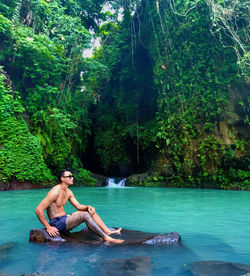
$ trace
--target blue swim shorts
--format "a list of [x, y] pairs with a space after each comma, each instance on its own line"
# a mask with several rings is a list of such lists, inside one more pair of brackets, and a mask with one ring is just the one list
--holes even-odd
[[55, 217], [50, 220], [49, 223], [52, 226], [56, 227], [59, 231], [59, 232], [66, 233], [69, 231], [66, 228], [66, 220], [68, 216], [66, 215], [63, 216]]

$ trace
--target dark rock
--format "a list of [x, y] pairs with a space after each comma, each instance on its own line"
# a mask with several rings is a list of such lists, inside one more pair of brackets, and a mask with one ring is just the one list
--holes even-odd
[[241, 138], [245, 139], [249, 139], [250, 137], [250, 133], [249, 128], [240, 126], [236, 126], [238, 133], [240, 137]]
[[2, 261], [6, 259], [7, 259], [7, 251], [15, 246], [15, 243], [13, 242], [10, 242], [0, 245], [0, 261]]
[[[168, 234], [160, 234], [148, 233], [140, 231], [123, 229], [121, 234], [115, 234], [111, 236], [115, 238], [124, 239], [124, 243], [122, 245], [144, 244], [149, 245], [162, 245], [160, 244], [169, 245], [178, 245], [180, 241], [181, 237], [177, 232], [173, 232]], [[75, 243], [96, 244], [103, 243], [103, 240], [91, 231], [87, 229], [77, 232], [70, 233], [66, 235], [61, 234], [56, 237], [50, 237], [45, 229], [32, 229], [30, 232], [30, 242], [42, 242], [40, 243], [48, 242], [54, 242], [58, 243], [65, 242]]]
[[127, 275], [132, 276], [143, 276], [152, 275], [152, 270], [153, 266], [150, 257], [146, 256], [139, 256], [137, 257], [125, 259], [114, 259], [103, 262], [100, 266], [98, 275], [105, 276], [110, 276], [112, 271], [114, 274], [112, 275], [121, 276]]
[[236, 139], [250, 139], [250, 130], [249, 125], [245, 122], [246, 114], [247, 116], [247, 111], [249, 92], [250, 85], [246, 83], [244, 85], [242, 82], [242, 87], [232, 87], [229, 91], [229, 98], [225, 107], [220, 114], [218, 123], [218, 127], [214, 132], [217, 139], [227, 145], [233, 144]]
[[172, 168], [170, 166], [167, 168], [166, 175], [166, 176], [170, 176], [169, 177], [174, 175], [175, 174]]
[[107, 177], [100, 175], [92, 173], [91, 172], [91, 176], [95, 179], [97, 180], [96, 187], [100, 187], [107, 186], [107, 181], [108, 177]]
[[42, 242], [40, 243], [49, 242], [62, 242], [66, 241], [64, 238], [63, 240], [59, 234], [57, 237], [50, 237], [45, 228], [41, 228], [43, 229], [32, 229], [30, 232], [30, 241], [33, 242]]
[[187, 269], [191, 272], [193, 276], [245, 276], [243, 275], [249, 276], [250, 274], [250, 266], [248, 265], [238, 263], [234, 263], [219, 261], [200, 261], [202, 262], [197, 262], [192, 265], [187, 267]]
[[178, 244], [180, 240], [180, 237], [178, 233], [176, 232], [172, 232], [168, 234], [161, 234], [156, 236], [151, 239], [145, 241], [144, 244], [154, 245], [165, 244]]

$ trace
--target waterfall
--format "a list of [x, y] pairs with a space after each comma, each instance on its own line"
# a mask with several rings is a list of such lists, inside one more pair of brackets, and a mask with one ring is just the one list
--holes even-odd
[[107, 187], [112, 188], [126, 187], [125, 186], [126, 178], [121, 179], [113, 178], [108, 178], [107, 181]]

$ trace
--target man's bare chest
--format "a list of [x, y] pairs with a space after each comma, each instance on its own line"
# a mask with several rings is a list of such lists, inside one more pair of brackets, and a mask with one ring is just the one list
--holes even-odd
[[61, 192], [54, 203], [54, 205], [58, 208], [59, 208], [65, 205], [67, 202], [69, 198], [69, 195], [67, 193], [63, 192], [62, 193]]

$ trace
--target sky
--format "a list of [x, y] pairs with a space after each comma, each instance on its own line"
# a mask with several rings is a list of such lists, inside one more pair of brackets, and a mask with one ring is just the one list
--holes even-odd
[[[101, 43], [101, 38], [99, 37], [94, 38], [94, 36], [91, 40], [91, 47], [83, 50], [83, 57], [85, 58], [92, 57], [94, 49], [98, 49], [100, 47]], [[109, 5], [104, 5], [102, 12], [106, 12], [107, 11], [113, 14], [115, 13], [115, 10]], [[119, 11], [118, 16], [117, 18], [119, 22], [122, 21], [123, 15], [123, 8], [120, 8]], [[100, 26], [110, 21], [108, 20], [106, 21], [102, 21], [100, 24]], [[90, 30], [90, 32], [93, 36], [94, 32]]]

